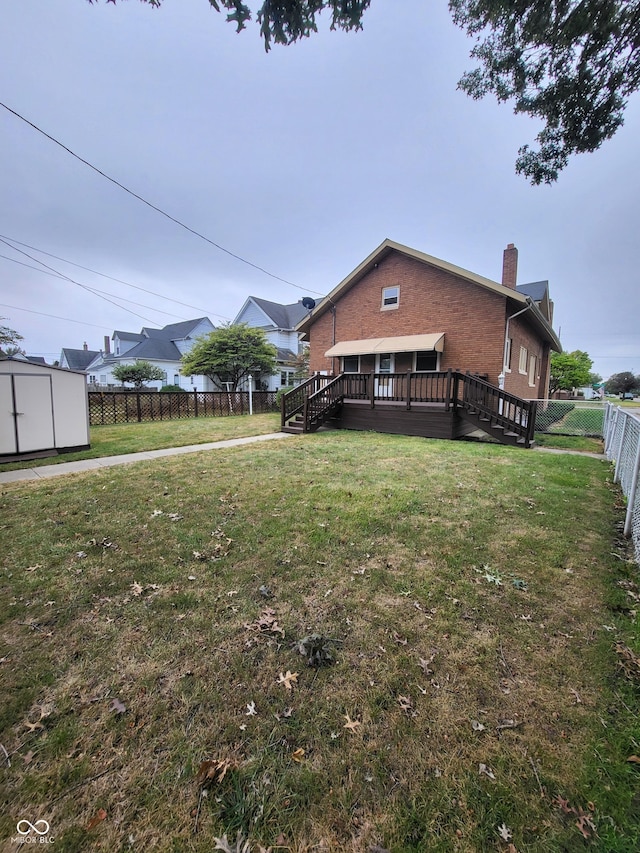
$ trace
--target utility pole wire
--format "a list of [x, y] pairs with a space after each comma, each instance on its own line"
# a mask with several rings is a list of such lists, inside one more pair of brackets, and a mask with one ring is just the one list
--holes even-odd
[[111, 177], [88, 161], [77, 154], [65, 145], [1, 101], [0, 106], [2, 107], [64, 150], [76, 159], [130, 195], [168, 219], [226, 254], [276, 280], [300, 290], [321, 295], [316, 292], [298, 285], [270, 272], [256, 264], [232, 252], [174, 217]]

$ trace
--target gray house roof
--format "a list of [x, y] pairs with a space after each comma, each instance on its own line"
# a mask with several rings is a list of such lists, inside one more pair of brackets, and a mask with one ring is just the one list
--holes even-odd
[[528, 296], [535, 302], [541, 302], [548, 293], [549, 284], [547, 280], [543, 281], [528, 283], [517, 285], [516, 290], [526, 296]]
[[284, 305], [255, 297], [250, 297], [253, 301], [271, 320], [276, 328], [289, 330], [294, 329], [298, 322], [308, 315], [308, 311], [300, 302]]
[[63, 348], [61, 352], [62, 356], [66, 361], [70, 370], [83, 371], [97, 356], [101, 355], [100, 351], [94, 351], [82, 349], [77, 349]]

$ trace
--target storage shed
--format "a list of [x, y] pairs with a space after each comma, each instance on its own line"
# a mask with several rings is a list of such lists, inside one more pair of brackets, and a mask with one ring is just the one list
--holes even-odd
[[90, 446], [88, 400], [85, 374], [61, 368], [35, 363], [18, 356], [0, 359], [0, 462], [50, 455], [55, 455], [59, 452], [86, 449]]

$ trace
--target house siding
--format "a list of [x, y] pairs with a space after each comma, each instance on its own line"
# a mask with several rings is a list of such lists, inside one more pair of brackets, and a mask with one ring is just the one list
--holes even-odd
[[[358, 339], [444, 332], [444, 352], [440, 356], [440, 370], [457, 369], [486, 375], [496, 385], [502, 368], [506, 309], [505, 298], [448, 272], [407, 257], [397, 252], [391, 252], [339, 299], [335, 308], [335, 339], [333, 313], [327, 310], [310, 328], [311, 371], [340, 372], [339, 359], [325, 358], [324, 353], [336, 342]], [[400, 286], [399, 306], [395, 309], [381, 310], [383, 287]], [[397, 354], [395, 368], [397, 372], [413, 369], [412, 353]], [[373, 369], [373, 357], [363, 356], [360, 363], [363, 371]]]

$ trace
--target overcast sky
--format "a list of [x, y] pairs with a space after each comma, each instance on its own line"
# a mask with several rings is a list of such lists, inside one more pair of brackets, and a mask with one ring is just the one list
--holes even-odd
[[[478, 103], [456, 90], [457, 79], [474, 64], [468, 55], [473, 43], [452, 24], [445, 0], [374, 0], [359, 33], [330, 32], [326, 23], [312, 39], [265, 54], [255, 23], [240, 35], [203, 0], [165, 0], [159, 11], [136, 1], [91, 5], [84, 0], [17, 0], [3, 3], [0, 48], [2, 59], [1, 101], [107, 175], [226, 250], [273, 274], [269, 276], [177, 225], [96, 173], [6, 109], [0, 108], [0, 235], [27, 255], [0, 242], [0, 317], [23, 335], [26, 352], [54, 361], [63, 347], [99, 349], [115, 329], [133, 331], [206, 315], [216, 324], [235, 317], [249, 294], [284, 303], [327, 293], [387, 237], [499, 282], [506, 243], [515, 243], [519, 251], [519, 283], [548, 279], [555, 306], [555, 326], [566, 350], [586, 349], [603, 378], [626, 369], [640, 374], [640, 179], [637, 165], [640, 130], [640, 99], [631, 100], [623, 129], [598, 152], [573, 159], [554, 187], [532, 187], [513, 170], [518, 147], [533, 142], [539, 125], [488, 98]], [[77, 284], [34, 270], [40, 260]]]

